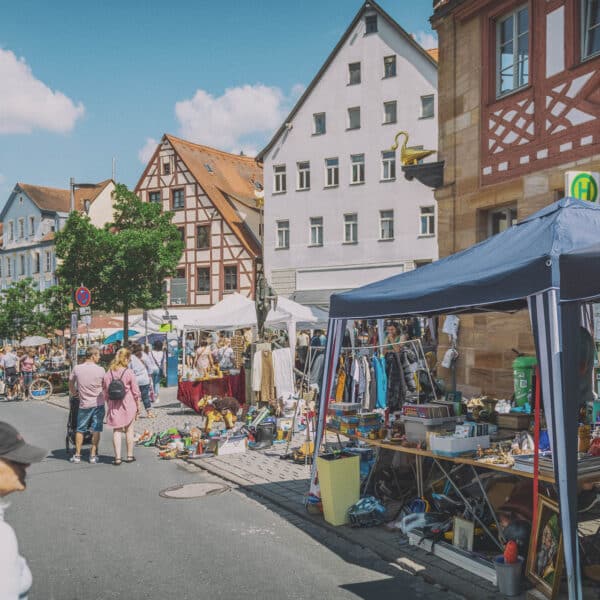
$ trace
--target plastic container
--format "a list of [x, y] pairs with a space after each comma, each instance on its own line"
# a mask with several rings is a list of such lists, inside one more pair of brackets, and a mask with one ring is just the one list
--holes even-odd
[[430, 449], [432, 453], [437, 455], [454, 457], [469, 452], [473, 452], [479, 448], [485, 449], [490, 447], [490, 439], [488, 435], [464, 438], [458, 438], [451, 436], [443, 436], [431, 435], [429, 438]]
[[517, 406], [521, 406], [529, 402], [531, 405], [533, 386], [533, 375], [537, 362], [536, 358], [531, 356], [518, 356], [513, 362], [514, 391], [515, 397], [515, 402]]
[[500, 594], [507, 596], [516, 596], [520, 593], [522, 574], [524, 558], [519, 556], [517, 562], [512, 564], [505, 564], [503, 555], [497, 555], [494, 560], [494, 565], [496, 570], [497, 580], [497, 584]]
[[317, 467], [324, 517], [327, 522], [335, 526], [342, 525], [348, 522], [348, 509], [358, 501], [360, 496], [360, 456], [347, 456], [335, 457], [335, 455], [324, 455], [317, 458]]
[[405, 417], [400, 417], [400, 421], [404, 423], [405, 434], [408, 441], [426, 441], [429, 433], [437, 433], [454, 432], [457, 422], [457, 417], [447, 417], [443, 418], [427, 419], [416, 417]]

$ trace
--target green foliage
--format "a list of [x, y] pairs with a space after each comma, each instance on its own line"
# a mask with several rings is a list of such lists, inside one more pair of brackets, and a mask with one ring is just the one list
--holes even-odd
[[55, 330], [59, 330], [63, 331], [70, 326], [70, 313], [69, 304], [72, 300], [72, 290], [67, 286], [63, 284], [50, 287], [42, 292], [42, 297], [44, 309], [44, 321], [49, 334], [53, 334]]
[[0, 310], [0, 338], [11, 339], [17, 339], [30, 335], [46, 335], [47, 326], [42, 308], [43, 298], [32, 278], [27, 278], [16, 281], [8, 288], [2, 291]]
[[184, 248], [177, 227], [171, 223], [172, 212], [162, 213], [157, 203], [144, 203], [124, 185], [118, 184], [113, 194], [114, 202], [114, 221], [101, 229], [95, 227], [86, 215], [74, 212], [69, 217], [64, 228], [56, 236], [56, 255], [62, 261], [57, 270], [57, 276], [63, 284], [73, 289], [82, 284], [88, 287], [92, 294], [92, 308], [124, 313], [126, 317], [132, 308], [150, 309], [161, 306], [164, 302], [163, 279], [173, 275]]

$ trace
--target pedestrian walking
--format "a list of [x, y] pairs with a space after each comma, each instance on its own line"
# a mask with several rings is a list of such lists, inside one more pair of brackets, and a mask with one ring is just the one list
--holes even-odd
[[114, 459], [112, 464], [118, 466], [122, 464], [121, 453], [122, 434], [125, 433], [127, 454], [125, 462], [129, 463], [136, 460], [133, 454], [134, 440], [133, 424], [141, 407], [141, 396], [135, 375], [129, 367], [131, 354], [128, 349], [122, 348], [117, 353], [104, 377], [103, 384], [107, 407], [107, 423], [113, 430]]
[[31, 463], [42, 461], [46, 454], [46, 450], [27, 444], [15, 428], [5, 422], [0, 422], [0, 598], [8, 600], [27, 599], [32, 583], [32, 574], [25, 559], [19, 553], [17, 538], [13, 529], [4, 519], [6, 510], [9, 504], [4, 498], [14, 492], [26, 490], [26, 470]]
[[134, 372], [141, 396], [142, 402], [146, 411], [147, 418], [153, 418], [157, 417], [151, 408], [150, 389], [151, 382], [146, 359], [145, 361], [141, 345], [136, 343], [132, 347], [132, 352], [130, 360], [129, 368]]
[[165, 356], [162, 347], [162, 343], [158, 340], [153, 343], [153, 348], [149, 353], [149, 359], [154, 368], [151, 373], [152, 384], [154, 389], [154, 403], [159, 404], [159, 399], [160, 383], [161, 379], [164, 375], [164, 364]]
[[81, 451], [84, 435], [88, 430], [92, 431], [91, 447], [89, 461], [92, 465], [98, 462], [97, 453], [105, 415], [105, 400], [103, 386], [105, 371], [103, 367], [99, 365], [100, 359], [100, 352], [97, 347], [91, 346], [86, 349], [85, 362], [74, 367], [69, 378], [69, 391], [72, 397], [79, 397], [79, 405], [75, 438], [75, 453], [69, 460], [74, 463], [81, 463]]
[[23, 381], [24, 391], [27, 396], [30, 386], [33, 380], [33, 374], [36, 369], [35, 360], [35, 351], [32, 349], [27, 350], [20, 359], [20, 370], [23, 376]]
[[18, 372], [19, 358], [10, 345], [6, 345], [5, 352], [2, 357], [1, 364], [4, 374], [6, 385], [6, 396], [9, 401], [13, 399], [13, 397], [19, 393]]

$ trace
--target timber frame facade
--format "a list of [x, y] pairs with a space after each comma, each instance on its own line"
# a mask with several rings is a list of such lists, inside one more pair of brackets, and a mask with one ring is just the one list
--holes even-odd
[[166, 280], [167, 306], [209, 307], [219, 302], [226, 294], [236, 292], [250, 297], [254, 295], [257, 262], [262, 254], [259, 240], [260, 214], [255, 200], [262, 190], [262, 171], [252, 158], [231, 154], [196, 144], [165, 134], [145, 169], [134, 191], [144, 201], [161, 203], [163, 210], [174, 212], [173, 223], [179, 227], [185, 243], [185, 248], [175, 276]]
[[[439, 96], [439, 158], [445, 161], [443, 185], [436, 189], [439, 253], [444, 257], [464, 249], [512, 225], [565, 195], [565, 175], [567, 171], [600, 171], [600, 47], [592, 0], [434, 0], [431, 22], [438, 34], [439, 46], [438, 92]], [[462, 315], [458, 340], [457, 383], [466, 392], [508, 397], [513, 393], [512, 362], [514, 358], [513, 348], [528, 354], [535, 353], [527, 310], [513, 315], [484, 314]], [[440, 354], [444, 352], [445, 335], [441, 337]]]

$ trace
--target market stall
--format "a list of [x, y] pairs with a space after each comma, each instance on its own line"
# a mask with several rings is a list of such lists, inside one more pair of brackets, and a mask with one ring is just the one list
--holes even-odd
[[[576, 537], [578, 468], [577, 435], [580, 402], [586, 401], [581, 392], [578, 360], [581, 341], [582, 303], [600, 297], [600, 250], [595, 245], [600, 237], [600, 207], [586, 202], [566, 198], [547, 207], [507, 230], [468, 249], [421, 268], [332, 297], [324, 374], [325, 384], [321, 391], [319, 420], [316, 441], [322, 441], [346, 322], [351, 319], [375, 319], [395, 315], [415, 315], [426, 316], [484, 311], [515, 311], [529, 307], [538, 360], [543, 403], [553, 455], [553, 476], [558, 488], [565, 567], [570, 598], [582, 598], [579, 550]], [[319, 493], [314, 467], [311, 488], [313, 494]], [[589, 268], [586, 278], [582, 276], [582, 266]]]
[[202, 409], [199, 405], [200, 400], [206, 396], [234, 397], [241, 404], [245, 404], [245, 380], [244, 369], [235, 374], [225, 374], [220, 377], [207, 378], [203, 380], [195, 381], [180, 381], [178, 385], [177, 399], [182, 403], [191, 408], [198, 413], [202, 413]]

